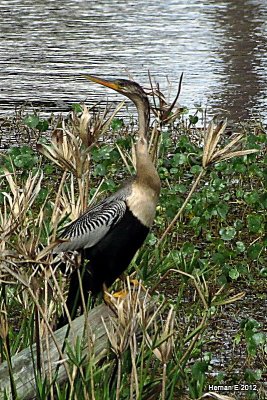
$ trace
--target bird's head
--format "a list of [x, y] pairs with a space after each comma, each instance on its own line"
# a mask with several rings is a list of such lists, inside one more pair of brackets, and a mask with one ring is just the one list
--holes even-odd
[[105, 79], [101, 78], [91, 75], [84, 75], [85, 78], [89, 80], [102, 85], [110, 88], [126, 96], [130, 99], [135, 103], [140, 99], [146, 101], [147, 99], [147, 95], [139, 84], [133, 81], [128, 80], [124, 79]]
[[135, 105], [137, 109], [139, 117], [139, 137], [143, 137], [145, 138], [149, 129], [150, 112], [150, 108], [148, 98], [146, 94], [142, 88], [139, 84], [133, 81], [122, 79], [109, 79], [109, 80], [90, 75], [84, 75], [85, 78], [89, 80], [107, 87], [112, 89], [123, 95], [127, 96]]

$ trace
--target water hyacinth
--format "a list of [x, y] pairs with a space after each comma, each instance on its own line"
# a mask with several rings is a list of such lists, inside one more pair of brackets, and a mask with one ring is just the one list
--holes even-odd
[[204, 143], [202, 159], [202, 168], [191, 188], [186, 198], [177, 213], [160, 238], [157, 244], [159, 244], [165, 239], [167, 235], [173, 228], [183, 212], [187, 205], [193, 194], [196, 190], [201, 180], [206, 173], [208, 168], [212, 165], [221, 161], [228, 160], [234, 157], [238, 157], [255, 153], [259, 152], [257, 149], [237, 150], [242, 145], [243, 134], [238, 134], [227, 144], [221, 149], [217, 149], [218, 144], [227, 126], [227, 120], [219, 122], [216, 126], [214, 120], [212, 120], [204, 134]]

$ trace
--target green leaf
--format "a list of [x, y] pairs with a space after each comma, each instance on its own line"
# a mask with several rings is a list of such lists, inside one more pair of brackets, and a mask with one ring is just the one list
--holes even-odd
[[237, 333], [234, 338], [234, 342], [237, 346], [241, 341], [241, 335], [238, 333]]
[[243, 198], [244, 196], [244, 190], [242, 188], [238, 188], [236, 191], [236, 197], [239, 198]]
[[172, 165], [175, 166], [182, 165], [187, 163], [187, 156], [185, 154], [179, 153], [177, 153], [173, 156], [172, 161]]
[[8, 149], [8, 152], [7, 152], [10, 156], [12, 159], [16, 156], [20, 154], [21, 154], [21, 148], [19, 147], [10, 147], [12, 148]]
[[176, 184], [174, 187], [175, 191], [179, 192], [180, 193], [186, 193], [188, 189], [186, 185], [182, 184]]
[[229, 208], [229, 206], [225, 203], [220, 203], [216, 206], [216, 210], [219, 216], [223, 219], [225, 219], [227, 215]]
[[169, 147], [170, 147], [172, 143], [170, 133], [168, 132], [162, 132], [161, 138], [162, 140], [162, 144], [163, 146], [168, 148]]
[[157, 242], [157, 237], [152, 233], [151, 232], [148, 236], [148, 242], [150, 246], [154, 246]]
[[200, 223], [201, 218], [198, 216], [194, 216], [190, 221], [189, 225], [195, 227], [197, 227]]
[[46, 188], [41, 188], [39, 192], [37, 197], [37, 201], [40, 203], [43, 203], [45, 200], [48, 194], [48, 189]]
[[267, 209], [267, 193], [264, 193], [260, 196], [259, 201], [261, 204], [263, 208]]
[[260, 271], [261, 272], [259, 272], [262, 277], [267, 278], [267, 267], [263, 267]]
[[258, 202], [259, 202], [259, 195], [258, 191], [253, 191], [249, 193], [245, 193], [244, 198], [244, 199], [248, 205], [252, 205]]
[[189, 119], [190, 123], [194, 125], [198, 122], [199, 118], [195, 115], [189, 115]]
[[94, 175], [97, 176], [105, 176], [106, 174], [106, 169], [104, 165], [103, 164], [100, 164], [96, 165], [96, 166], [94, 170]]
[[235, 159], [232, 164], [232, 167], [234, 171], [238, 173], [245, 174], [246, 170], [246, 165], [243, 164], [241, 160], [241, 163], [239, 158], [236, 162]]
[[251, 214], [247, 216], [247, 226], [250, 232], [254, 233], [258, 233], [261, 229], [262, 225], [262, 219], [261, 215]]
[[73, 103], [71, 106], [73, 111], [77, 114], [82, 113], [83, 111], [83, 107], [78, 103]]
[[36, 128], [39, 122], [40, 121], [38, 116], [34, 114], [30, 115], [29, 115], [24, 118], [23, 121], [24, 124], [31, 128]]
[[110, 127], [111, 125], [112, 130], [116, 131], [120, 130], [123, 126], [124, 122], [123, 124], [123, 119], [121, 118], [114, 118], [112, 121]]
[[199, 165], [194, 165], [190, 168], [190, 172], [193, 174], [198, 174], [202, 171], [202, 167]]
[[186, 242], [182, 247], [182, 253], [185, 255], [190, 255], [192, 256], [195, 250], [195, 246], [191, 243], [190, 242]]
[[226, 241], [232, 240], [235, 237], [236, 233], [236, 229], [234, 227], [228, 226], [229, 227], [221, 228], [219, 232], [219, 233], [222, 239]]
[[19, 168], [26, 169], [30, 169], [38, 162], [38, 158], [37, 156], [33, 156], [30, 154], [29, 154], [25, 153], [27, 154], [22, 154], [15, 157], [13, 161], [15, 166]]
[[188, 114], [189, 112], [189, 108], [184, 106], [185, 107], [182, 107], [180, 111], [182, 115], [183, 114]]
[[260, 328], [261, 328], [261, 324], [259, 322], [252, 318], [247, 318], [249, 319], [243, 319], [240, 323], [240, 328], [246, 332], [250, 332], [250, 335], [254, 332], [258, 331], [256, 330]]
[[236, 244], [237, 250], [241, 253], [245, 251], [246, 247], [244, 243], [240, 241], [237, 241]]
[[40, 120], [36, 127], [40, 132], [44, 132], [48, 130], [49, 126], [49, 124], [47, 120]]
[[44, 172], [48, 175], [52, 175], [54, 173], [54, 169], [55, 169], [53, 165], [51, 164], [46, 164], [44, 167]]
[[258, 243], [255, 243], [250, 246], [249, 245], [248, 251], [248, 255], [250, 259], [255, 260], [259, 257], [263, 249], [263, 248], [262, 244]]
[[243, 228], [243, 224], [244, 225], [242, 220], [238, 219], [234, 221], [234, 226], [236, 229], [237, 230], [241, 230]]
[[236, 268], [232, 268], [229, 272], [229, 274], [230, 278], [234, 280], [238, 279], [239, 275], [240, 275], [238, 270]]
[[192, 376], [195, 380], [199, 380], [201, 377], [201, 376], [205, 374], [205, 373], [208, 369], [208, 363], [205, 361], [198, 361], [192, 366], [191, 370], [192, 372]]
[[180, 172], [179, 171], [179, 170], [176, 166], [175, 168], [171, 168], [169, 172], [171, 173], [169, 174], [175, 175]]
[[246, 382], [251, 383], [261, 379], [262, 375], [262, 370], [259, 369], [255, 370], [250, 369], [246, 369], [244, 374], [244, 378]]
[[266, 341], [266, 335], [262, 332], [258, 332], [254, 334], [252, 338], [256, 345], [257, 346], [264, 344]]

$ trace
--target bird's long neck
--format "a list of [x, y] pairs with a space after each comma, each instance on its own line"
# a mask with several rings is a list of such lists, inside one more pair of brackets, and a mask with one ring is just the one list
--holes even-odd
[[139, 125], [138, 130], [138, 134], [139, 138], [143, 137], [147, 139], [147, 132], [149, 131], [150, 117], [150, 107], [149, 102], [146, 96], [142, 97], [144, 98], [137, 97], [134, 99], [132, 99], [137, 109], [138, 115], [138, 123]]
[[139, 98], [135, 103], [138, 113], [139, 126], [138, 133], [138, 139], [136, 145], [136, 182], [140, 184], [145, 188], [149, 188], [153, 190], [156, 196], [158, 196], [160, 191], [160, 179], [154, 164], [149, 154], [148, 148], [147, 135], [149, 129], [150, 113], [150, 109], [148, 100], [146, 97], [142, 99]]

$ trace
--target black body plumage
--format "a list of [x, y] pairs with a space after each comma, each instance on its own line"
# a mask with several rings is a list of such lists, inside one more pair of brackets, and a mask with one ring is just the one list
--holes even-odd
[[88, 270], [91, 277], [85, 284], [87, 291], [91, 291], [93, 295], [97, 294], [101, 291], [104, 283], [108, 288], [120, 276], [130, 263], [136, 252], [142, 245], [149, 231], [149, 228], [143, 225], [132, 213], [127, 207], [123, 216], [120, 220], [108, 234], [104, 238], [91, 248], [84, 250], [84, 254], [85, 260], [89, 259], [89, 266]]
[[[127, 206], [123, 216], [120, 220], [109, 232], [104, 238], [92, 247], [86, 249], [82, 249], [82, 253], [83, 267], [79, 270], [82, 277], [83, 294], [86, 303], [90, 292], [94, 297], [103, 290], [103, 283], [108, 287], [123, 273], [130, 263], [136, 252], [142, 245], [150, 229], [145, 226], [134, 216]], [[71, 276], [68, 298], [66, 304], [73, 318], [75, 316], [77, 308], [82, 305], [79, 284], [78, 273], [76, 269]], [[65, 314], [63, 314], [60, 319], [58, 324], [58, 328], [62, 326], [68, 322]]]

